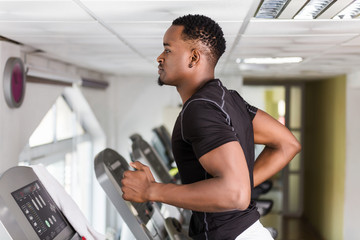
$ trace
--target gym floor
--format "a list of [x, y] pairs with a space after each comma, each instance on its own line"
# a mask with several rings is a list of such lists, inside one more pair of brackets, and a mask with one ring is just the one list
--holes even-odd
[[268, 215], [261, 217], [260, 220], [265, 227], [274, 227], [278, 232], [278, 237], [274, 240], [323, 240], [323, 238], [317, 233], [315, 231], [307, 221], [301, 218], [284, 217], [278, 214], [273, 213], [269, 213]]

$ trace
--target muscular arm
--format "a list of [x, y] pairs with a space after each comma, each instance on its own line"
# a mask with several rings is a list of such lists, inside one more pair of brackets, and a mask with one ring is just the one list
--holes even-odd
[[280, 171], [301, 149], [301, 145], [289, 130], [283, 125], [266, 113], [260, 110], [259, 109], [253, 120], [254, 138], [255, 143], [265, 145], [264, 149], [255, 162], [253, 175], [254, 179], [254, 186], [258, 185]]
[[131, 165], [139, 170], [134, 172], [128, 171], [124, 174], [123, 185], [123, 199], [128, 200], [141, 202], [146, 201], [157, 201], [192, 210], [199, 211], [215, 212], [226, 211], [236, 209], [244, 210], [248, 207], [250, 200], [250, 183], [248, 169], [243, 151], [239, 143], [234, 141], [225, 144], [207, 153], [200, 158], [200, 162], [206, 171], [211, 174], [213, 178], [201, 181], [191, 184], [181, 185], [156, 183], [150, 172], [149, 168], [138, 162]]

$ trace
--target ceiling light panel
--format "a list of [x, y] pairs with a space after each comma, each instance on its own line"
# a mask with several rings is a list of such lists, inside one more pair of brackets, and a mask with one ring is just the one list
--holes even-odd
[[300, 11], [294, 18], [295, 19], [315, 19], [319, 15], [327, 8], [333, 3], [337, 0], [310, 0]]
[[360, 14], [360, 0], [356, 0], [352, 3], [337, 15], [333, 18], [336, 19], [346, 19], [359, 18]]
[[291, 0], [287, 5], [285, 9], [282, 11], [278, 17], [280, 19], [292, 19], [297, 12], [301, 9], [308, 0]]
[[243, 59], [243, 62], [247, 64], [281, 64], [294, 63], [298, 63], [302, 61], [303, 59], [300, 57], [285, 57], [281, 58], [275, 57], [277, 58], [249, 58]]
[[335, 2], [331, 5], [331, 6], [320, 14], [317, 18], [318, 19], [330, 19], [334, 17], [334, 16], [340, 12], [352, 2], [355, 0], [339, 0]]
[[256, 18], [260, 18], [273, 19], [277, 17], [286, 5], [289, 0], [263, 0], [261, 5], [255, 16]]

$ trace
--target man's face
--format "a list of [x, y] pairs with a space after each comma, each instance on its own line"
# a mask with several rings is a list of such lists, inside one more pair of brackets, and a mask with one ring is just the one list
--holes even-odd
[[191, 47], [189, 43], [184, 41], [181, 36], [184, 26], [176, 26], [172, 25], [166, 32], [163, 39], [164, 50], [157, 59], [159, 66], [159, 77], [158, 81], [159, 85], [170, 85], [177, 86], [181, 83], [180, 81], [188, 76], [189, 72], [189, 64], [191, 61]]

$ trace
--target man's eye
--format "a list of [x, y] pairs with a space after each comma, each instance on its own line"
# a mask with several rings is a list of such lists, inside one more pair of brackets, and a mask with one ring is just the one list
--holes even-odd
[[164, 50], [165, 53], [169, 53], [171, 51], [167, 49]]

